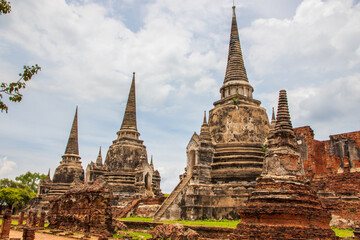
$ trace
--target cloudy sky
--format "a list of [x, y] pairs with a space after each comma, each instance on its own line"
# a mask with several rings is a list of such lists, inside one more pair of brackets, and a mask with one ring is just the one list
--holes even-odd
[[[212, 103], [220, 98], [219, 89], [223, 82], [226, 65], [233, 1], [197, 0], [36, 0], [19, 0], [11, 2], [13, 11], [9, 14], [0, 16], [0, 70], [1, 82], [16, 81], [23, 65], [40, 65], [43, 69], [28, 83], [22, 103], [9, 103], [9, 114], [0, 113], [0, 178], [7, 177], [12, 178], [29, 170], [44, 173], [50, 168], [52, 173], [58, 165], [64, 152], [76, 107], [79, 106], [79, 145], [83, 168], [96, 159], [100, 145], [103, 149], [103, 157], [120, 127], [133, 72], [136, 72], [138, 128], [149, 155], [154, 155], [155, 166], [161, 172], [163, 192], [169, 193], [178, 181], [178, 175], [183, 173], [186, 161], [185, 148], [194, 131], [199, 132], [204, 110], [209, 110], [213, 107]], [[276, 104], [279, 89], [287, 89], [292, 119], [294, 127], [309, 125], [314, 129], [316, 139], [324, 140], [333, 134], [360, 130], [360, 0], [236, 0], [235, 4], [241, 43], [249, 80], [255, 89], [254, 98], [261, 100], [269, 115]]]

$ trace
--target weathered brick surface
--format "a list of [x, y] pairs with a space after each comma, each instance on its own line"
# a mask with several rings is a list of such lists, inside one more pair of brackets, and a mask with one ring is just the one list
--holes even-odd
[[21, 211], [19, 215], [18, 221], [18, 225], [22, 225], [24, 220], [24, 211]]
[[0, 239], [7, 239], [9, 237], [11, 225], [11, 211], [10, 209], [6, 209], [4, 214], [3, 216], [2, 223], [0, 231]]
[[27, 219], [26, 224], [26, 226], [29, 227], [35, 227], [37, 223], [36, 220], [37, 222], [37, 218], [36, 216], [37, 212], [30, 211], [29, 210]]
[[46, 213], [45, 212], [41, 212], [38, 225], [38, 228], [44, 228], [45, 221], [46, 215]]
[[331, 219], [330, 215], [322, 205], [318, 199], [315, 193], [310, 187], [305, 175], [302, 159], [298, 151], [288, 109], [287, 99], [285, 90], [281, 90], [279, 96], [279, 101], [277, 117], [275, 127], [270, 133], [268, 139], [268, 144], [269, 148], [265, 154], [263, 171], [261, 175], [257, 180], [256, 186], [245, 208], [240, 211], [242, 221], [238, 224], [235, 232], [231, 239], [336, 239], [334, 232], [330, 229], [329, 224]]
[[183, 226], [179, 224], [164, 224], [159, 226], [158, 226], [152, 231], [153, 239], [159, 239], [186, 240], [195, 240], [199, 239], [199, 234], [195, 232], [195, 231], [191, 229], [187, 229]]
[[311, 180], [311, 186], [318, 194], [322, 203], [328, 210], [332, 214], [355, 222], [355, 224], [360, 224], [360, 169], [359, 165], [360, 157], [360, 131], [340, 134], [330, 136], [330, 140], [322, 141], [315, 140], [313, 130], [308, 126], [294, 129], [299, 150], [304, 161], [304, 166], [307, 177]]
[[113, 232], [113, 228], [111, 208], [112, 192], [108, 190], [106, 183], [101, 179], [99, 179], [92, 185], [83, 184], [67, 192], [59, 198], [51, 201], [49, 215], [48, 219], [50, 223], [49, 227], [54, 228], [72, 231], [90, 233], [103, 234], [107, 236], [111, 236]]
[[35, 238], [35, 228], [31, 227], [25, 227], [23, 230], [23, 240], [34, 240]]

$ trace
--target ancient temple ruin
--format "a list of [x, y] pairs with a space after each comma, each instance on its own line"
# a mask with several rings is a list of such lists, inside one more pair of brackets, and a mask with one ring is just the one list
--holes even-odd
[[133, 77], [131, 85], [126, 108], [122, 124], [120, 129], [117, 133], [117, 138], [109, 148], [103, 165], [102, 161], [101, 150], [95, 164], [94, 161], [88, 165], [86, 175], [86, 182], [91, 183], [101, 176], [105, 179], [112, 191], [116, 200], [120, 200], [126, 198], [136, 198], [148, 196], [158, 196], [162, 195], [160, 188], [160, 175], [158, 171], [154, 169], [153, 161], [148, 162], [147, 152], [142, 140], [139, 139], [140, 134], [137, 129], [136, 110], [135, 81], [135, 73], [133, 73]]
[[268, 149], [265, 154], [263, 171], [261, 175], [257, 180], [256, 186], [245, 208], [240, 213], [242, 221], [238, 225], [234, 235], [232, 239], [323, 239], [335, 239], [335, 234], [330, 228], [329, 223], [331, 219], [331, 215], [326, 210], [316, 196], [316, 193], [310, 187], [309, 181], [306, 177], [303, 165], [303, 161], [297, 148], [295, 137], [290, 119], [286, 94], [286, 90], [281, 90], [279, 96], [279, 101], [275, 127], [268, 137]]
[[49, 208], [49, 201], [62, 195], [66, 192], [71, 188], [79, 184], [84, 183], [84, 171], [82, 167], [79, 154], [78, 135], [78, 107], [76, 110], [66, 149], [59, 166], [56, 168], [52, 181], [50, 175], [50, 169], [46, 179], [40, 181], [38, 189], [37, 197], [32, 200], [29, 204], [29, 208], [34, 208], [38, 210], [43, 210], [47, 211]]
[[[135, 85], [135, 73], [134, 73], [121, 129], [117, 133], [117, 138], [109, 148], [104, 164], [102, 160], [101, 147], [96, 162], [91, 162], [87, 167], [85, 184], [92, 185], [99, 177], [104, 180], [114, 196], [111, 204], [118, 205], [123, 200], [125, 205], [132, 200], [144, 197], [162, 196], [160, 185], [161, 178], [158, 170], [155, 170], [152, 157], [150, 164], [148, 161], [146, 148], [143, 144], [143, 141], [139, 139], [140, 134], [137, 129], [136, 112]], [[84, 171], [82, 167], [79, 154], [78, 135], [77, 108], [76, 111], [70, 135], [66, 149], [59, 166], [56, 168], [52, 181], [49, 172], [47, 178], [40, 181], [37, 197], [30, 202], [28, 208], [39, 210], [49, 210], [50, 200], [54, 200], [63, 195], [69, 190], [80, 184], [84, 183]]]
[[241, 50], [234, 5], [233, 12], [229, 48], [227, 66], [223, 85], [220, 89], [221, 99], [215, 102], [214, 107], [209, 113], [209, 122], [204, 121], [199, 135], [195, 133], [192, 137], [187, 147], [187, 164], [186, 171], [181, 177], [180, 183], [176, 187], [154, 216], [154, 220], [171, 219], [209, 219], [213, 218], [220, 219], [224, 218], [235, 219], [239, 218], [238, 211], [243, 207], [255, 185], [256, 179], [261, 174], [263, 163], [263, 154], [262, 147], [269, 130], [269, 124], [266, 110], [260, 106], [261, 102], [253, 98], [252, 94], [254, 90], [248, 80]]

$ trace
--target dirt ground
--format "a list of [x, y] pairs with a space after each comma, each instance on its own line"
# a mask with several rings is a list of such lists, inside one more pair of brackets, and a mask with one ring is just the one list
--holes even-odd
[[[35, 240], [74, 240], [74, 238], [63, 237], [61, 236], [56, 236], [48, 234], [40, 233], [36, 232], [35, 235]], [[20, 231], [12, 230], [10, 232], [10, 238], [18, 238], [22, 239], [22, 234], [24, 234]], [[93, 237], [89, 238], [92, 240], [98, 239], [99, 238]]]

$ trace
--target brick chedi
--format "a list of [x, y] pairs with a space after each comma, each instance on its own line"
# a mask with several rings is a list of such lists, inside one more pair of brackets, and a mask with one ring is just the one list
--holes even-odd
[[56, 168], [52, 181], [50, 175], [50, 169], [47, 178], [40, 181], [38, 189], [37, 197], [30, 201], [25, 209], [26, 210], [32, 209], [38, 211], [49, 211], [49, 200], [53, 198], [59, 197], [71, 188], [78, 184], [84, 183], [84, 171], [82, 167], [79, 154], [78, 135], [78, 107], [76, 110], [66, 149], [59, 166]]
[[[175, 219], [179, 217], [192, 220], [199, 219], [221, 218], [239, 219], [238, 210], [245, 205], [249, 195], [255, 186], [257, 177], [261, 174], [263, 164], [262, 147], [269, 130], [269, 123], [265, 108], [260, 106], [260, 101], [253, 99], [253, 89], [248, 80], [241, 50], [234, 5], [232, 20], [227, 66], [223, 84], [220, 89], [221, 99], [214, 103], [214, 107], [209, 113], [209, 122], [201, 128], [202, 133], [199, 137], [196, 132], [191, 139], [187, 148], [187, 162], [186, 173], [181, 176], [181, 181], [155, 215], [155, 219]], [[205, 131], [209, 142], [205, 144]]]
[[117, 133], [117, 138], [109, 148], [105, 160], [104, 164], [102, 164], [101, 155], [100, 151], [96, 163], [90, 163], [87, 168], [87, 182], [91, 183], [102, 175], [113, 192], [116, 200], [127, 198], [136, 198], [144, 196], [157, 196], [161, 195], [160, 184], [160, 175], [158, 171], [154, 169], [153, 163], [149, 164], [147, 154], [146, 148], [142, 140], [139, 139], [140, 134], [137, 129], [136, 112], [135, 79], [135, 74], [134, 72], [121, 129]]
[[298, 151], [288, 109], [287, 99], [285, 90], [280, 90], [279, 99], [275, 128], [273, 132], [269, 135], [268, 149], [265, 155], [263, 172], [257, 180], [256, 186], [245, 208], [240, 213], [242, 221], [238, 225], [232, 239], [336, 239], [335, 235], [329, 226], [330, 218], [330, 214], [325, 210], [316, 196], [315, 192], [310, 187], [309, 182], [306, 178], [302, 160]]

